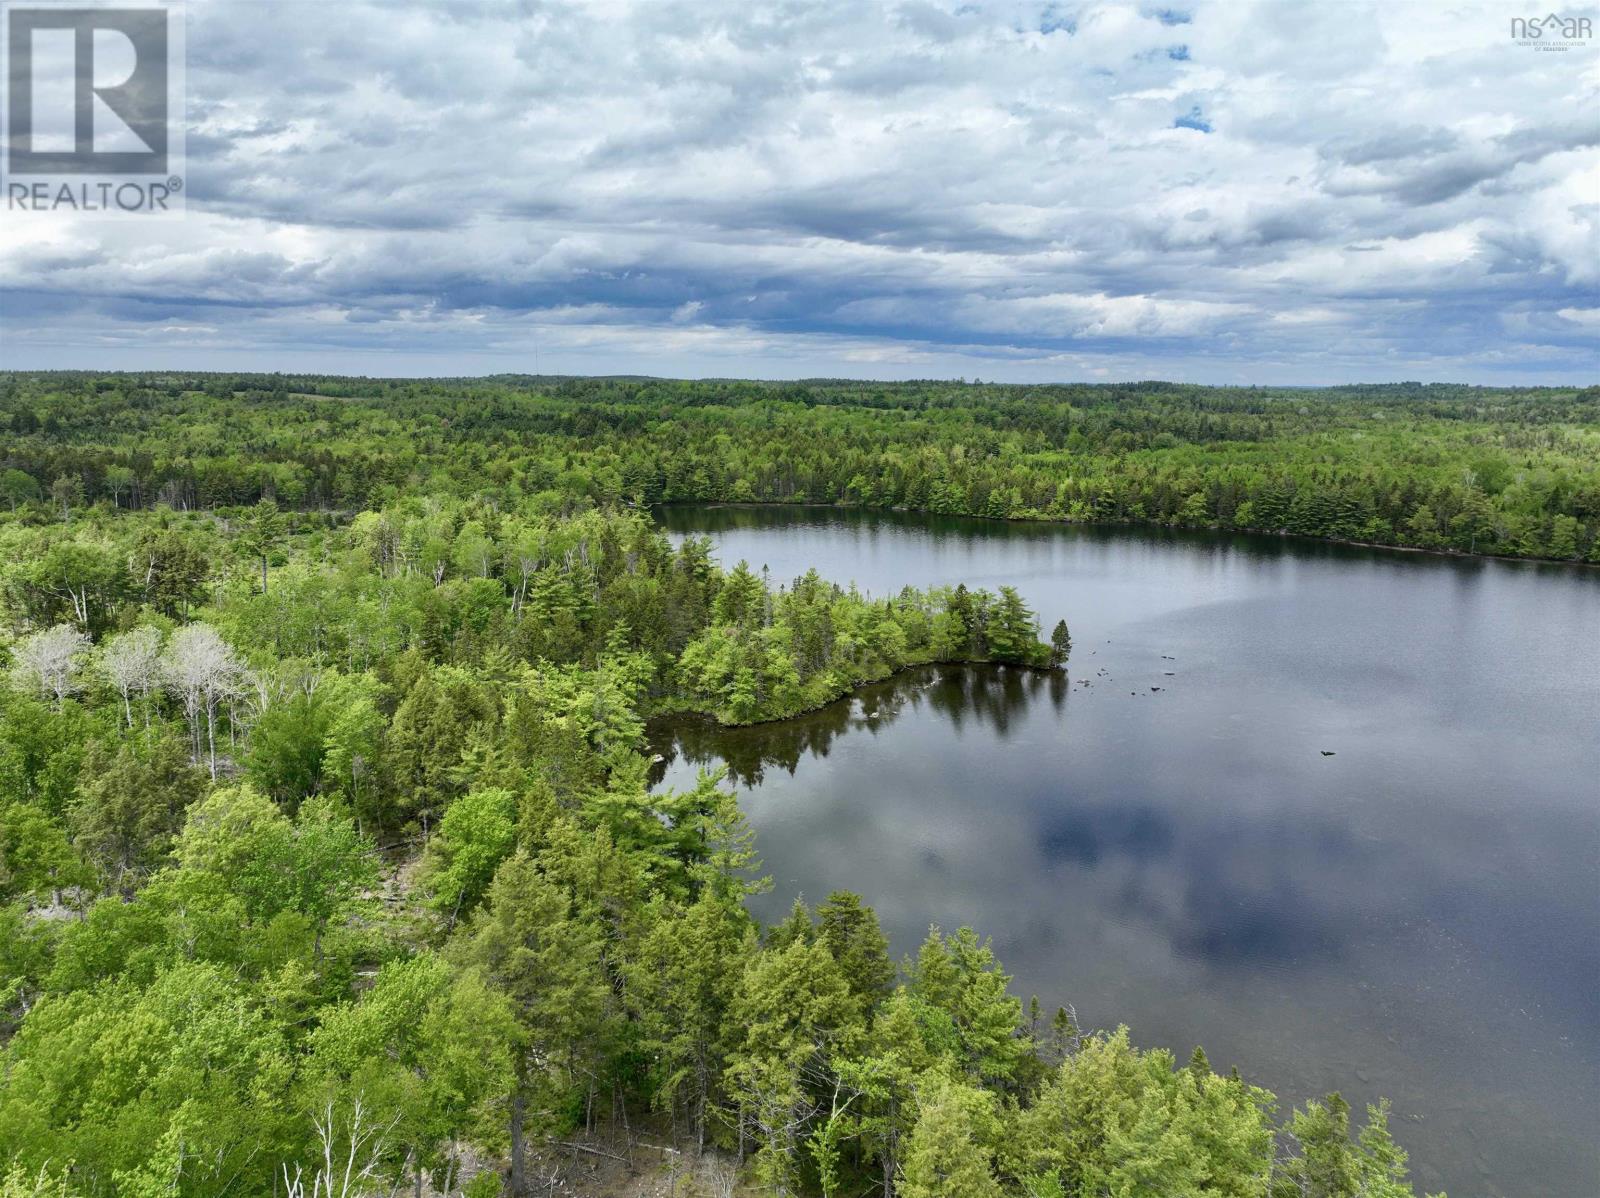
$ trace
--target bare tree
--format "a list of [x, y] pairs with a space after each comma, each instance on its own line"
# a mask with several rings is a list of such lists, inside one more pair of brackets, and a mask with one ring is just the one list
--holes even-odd
[[362, 1097], [357, 1096], [343, 1128], [332, 1101], [312, 1116], [320, 1156], [308, 1180], [301, 1165], [295, 1164], [292, 1175], [286, 1162], [282, 1168], [287, 1198], [370, 1198], [386, 1189], [378, 1177], [387, 1137], [399, 1119], [398, 1115], [386, 1125], [381, 1125], [367, 1113]]
[[193, 758], [197, 763], [201, 757], [201, 730], [203, 721], [211, 776], [215, 780], [217, 773], [215, 724], [218, 705], [239, 693], [245, 682], [246, 672], [234, 651], [210, 625], [196, 623], [181, 628], [172, 635], [162, 660], [162, 673], [167, 686], [179, 699], [191, 728]]
[[519, 577], [512, 603], [512, 611], [514, 622], [521, 620], [530, 582], [542, 563], [542, 545], [525, 538], [517, 547], [514, 554]]
[[24, 682], [36, 688], [42, 697], [53, 697], [57, 710], [61, 709], [65, 697], [81, 689], [81, 668], [90, 643], [87, 635], [71, 625], [61, 624], [31, 635], [19, 642], [14, 651], [15, 669]]
[[131, 696], [136, 693], [145, 699], [162, 682], [161, 653], [163, 634], [157, 627], [145, 625], [113, 638], [102, 647], [99, 663], [101, 671], [123, 700], [128, 728], [132, 729]]
[[702, 1158], [699, 1167], [699, 1177], [712, 1198], [734, 1198], [739, 1178], [739, 1169], [734, 1162], [718, 1154], [712, 1154]]

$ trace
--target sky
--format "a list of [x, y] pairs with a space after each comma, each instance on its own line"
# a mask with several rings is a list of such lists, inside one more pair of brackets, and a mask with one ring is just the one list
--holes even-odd
[[1509, 27], [1521, 3], [1192, 0], [1098, 3], [842, 3], [838, 0], [405, 3], [191, 0], [187, 3], [185, 215], [108, 218], [0, 211], [0, 366], [16, 368], [284, 370], [380, 375], [599, 374], [1312, 384], [1397, 380], [1561, 384], [1600, 382], [1600, 36], [1560, 53], [1518, 44]]

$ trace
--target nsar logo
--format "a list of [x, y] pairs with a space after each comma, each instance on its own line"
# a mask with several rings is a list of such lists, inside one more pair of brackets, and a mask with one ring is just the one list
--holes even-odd
[[1520, 44], [1547, 51], [1564, 51], [1585, 45], [1592, 36], [1592, 18], [1585, 16], [1568, 16], [1552, 12], [1542, 17], [1515, 17], [1510, 20], [1511, 37]]

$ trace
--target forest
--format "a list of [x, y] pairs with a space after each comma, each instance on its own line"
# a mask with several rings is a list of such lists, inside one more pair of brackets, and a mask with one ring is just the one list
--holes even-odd
[[[715, 561], [705, 540], [668, 541], [644, 507], [686, 497], [977, 506], [1007, 517], [1166, 519], [1155, 498], [1235, 479], [1239, 504], [1298, 478], [1293, 497], [1358, 493], [1376, 505], [1424, 500], [1453, 538], [1446, 495], [1478, 495], [1489, 526], [1548, 557], [1557, 532], [1591, 555], [1597, 514], [1591, 393], [1273, 398], [1162, 390], [1121, 403], [1095, 394], [1016, 395], [967, 386], [481, 382], [14, 375], [4, 378], [0, 527], [0, 1185], [4, 1198], [526, 1196], [555, 1192], [554, 1163], [646, 1135], [707, 1166], [671, 1183], [676, 1194], [1009, 1198], [1187, 1195], [1248, 1198], [1400, 1198], [1413, 1192], [1383, 1103], [1355, 1113], [1337, 1093], [1288, 1111], [1238, 1070], [1135, 1045], [1137, 1029], [1081, 1027], [1069, 1006], [1024, 1002], [978, 930], [932, 928], [918, 950], [896, 962], [872, 909], [843, 890], [763, 928], [744, 899], [771, 886], [733, 795], [715, 771], [684, 791], [652, 789], [646, 727], [656, 717], [739, 723], [783, 719], [917, 664], [987, 662], [1015, 671], [1059, 671], [1073, 650], [1065, 622], [1046, 634], [1013, 589], [935, 588], [875, 596], [811, 572], [790, 580]], [[1340, 465], [1315, 463], [1373, 410], [1390, 413], [1372, 440], [1403, 444], [1394, 427], [1433, 430], [1408, 449], [1437, 463], [1418, 472], [1357, 439]]]
[[957, 382], [875, 383], [821, 380], [789, 383], [507, 376], [456, 380], [394, 380], [293, 376], [0, 374], [0, 503], [6, 507], [107, 502], [117, 508], [163, 504], [181, 510], [247, 505], [269, 497], [288, 510], [355, 513], [423, 492], [511, 502], [529, 498], [556, 509], [576, 498], [603, 505], [697, 501], [843, 504], [995, 518], [1146, 523], [1271, 532], [1456, 552], [1600, 562], [1600, 387], [1507, 389], [1411, 384], [1314, 389], [1212, 388], [1163, 383], [1092, 386], [1004, 386]]

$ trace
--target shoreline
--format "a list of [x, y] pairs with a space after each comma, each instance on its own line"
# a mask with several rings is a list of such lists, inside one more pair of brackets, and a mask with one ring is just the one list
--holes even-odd
[[1067, 664], [1042, 666], [984, 658], [954, 658], [909, 662], [896, 667], [881, 677], [861, 680], [832, 697], [786, 714], [769, 716], [754, 720], [734, 723], [724, 722], [712, 711], [697, 707], [665, 708], [653, 711], [645, 718], [646, 724], [678, 718], [702, 720], [719, 729], [728, 730], [751, 728], [781, 723], [823, 710], [837, 703], [854, 699], [863, 689], [889, 682], [913, 670], [925, 668], [987, 666], [1020, 670], [1037, 674], [1067, 673]]
[[1600, 570], [1600, 563], [1581, 560], [1465, 551], [1457, 549], [1395, 544], [1292, 532], [1287, 530], [1232, 526], [1172, 524], [1151, 520], [1076, 520], [1033, 516], [1001, 517], [962, 513], [947, 513], [903, 506], [885, 506], [786, 500], [691, 500], [664, 501], [644, 506], [648, 508], [698, 508], [702, 509], [781, 508], [908, 514], [981, 521], [999, 524], [1027, 524], [1056, 527], [1090, 528], [1099, 527], [1156, 529], [1223, 534], [1232, 533], [1294, 540], [1311, 544], [1338, 545], [1426, 555], [1464, 561], [1497, 561]]

